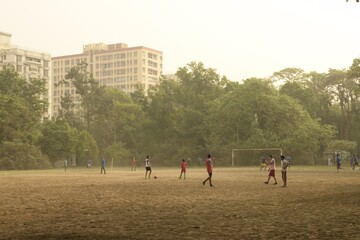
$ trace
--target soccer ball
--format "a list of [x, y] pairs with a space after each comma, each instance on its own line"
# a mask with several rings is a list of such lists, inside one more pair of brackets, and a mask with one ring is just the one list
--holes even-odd
[[154, 176], [154, 179], [157, 179], [157, 176]]

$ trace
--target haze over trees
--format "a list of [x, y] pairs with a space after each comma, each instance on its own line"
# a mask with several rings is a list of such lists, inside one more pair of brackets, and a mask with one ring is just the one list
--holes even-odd
[[75, 158], [78, 166], [85, 166], [89, 158], [96, 164], [99, 158], [113, 159], [116, 166], [129, 165], [133, 156], [141, 160], [146, 155], [152, 156], [157, 165], [177, 166], [180, 159], [204, 157], [209, 151], [218, 159], [217, 164], [229, 167], [231, 158], [231, 148], [261, 148], [282, 147], [286, 153], [296, 157], [298, 164], [318, 164], [322, 158], [325, 149], [355, 149], [350, 142], [360, 142], [360, 59], [354, 59], [352, 65], [347, 69], [330, 69], [325, 73], [309, 72], [296, 68], [288, 68], [275, 72], [269, 79], [250, 78], [240, 82], [234, 82], [218, 74], [215, 69], [207, 68], [200, 62], [192, 62], [178, 69], [176, 80], [163, 77], [158, 85], [150, 88], [147, 93], [140, 84], [134, 93], [128, 95], [119, 90], [102, 86], [86, 71], [86, 65], [81, 64], [71, 69], [61, 84], [73, 83], [81, 98], [81, 109], [75, 112], [73, 99], [69, 96], [62, 97], [60, 117], [56, 119], [41, 121], [41, 117], [47, 108], [46, 99], [40, 98], [45, 92], [45, 83], [41, 80], [27, 82], [18, 75], [13, 67], [9, 66], [0, 71], [0, 169], [24, 169], [47, 168], [66, 158]]

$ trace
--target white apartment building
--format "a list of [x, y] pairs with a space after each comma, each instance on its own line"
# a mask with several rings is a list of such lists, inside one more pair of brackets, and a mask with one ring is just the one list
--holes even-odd
[[[51, 85], [49, 84], [51, 77], [51, 72], [50, 68], [51, 54], [34, 50], [30, 50], [22, 47], [16, 46], [11, 44], [11, 37], [12, 35], [8, 33], [0, 32], [0, 68], [9, 64], [13, 65], [18, 73], [28, 81], [30, 81], [33, 79], [45, 79], [47, 84], [46, 85], [47, 90], [48, 88], [48, 93], [43, 97], [50, 100]], [[42, 117], [48, 117], [51, 115], [49, 106], [48, 113]]]
[[90, 44], [83, 46], [83, 52], [78, 54], [54, 57], [52, 59], [52, 79], [51, 106], [52, 116], [57, 117], [61, 106], [61, 97], [69, 93], [75, 105], [75, 110], [80, 108], [80, 99], [76, 92], [75, 87], [70, 84], [66, 85], [62, 84], [58, 85], [59, 81], [63, 80], [70, 69], [80, 63], [85, 62], [88, 64], [87, 69], [100, 84], [118, 89], [130, 93], [134, 91], [137, 84], [143, 85], [146, 91], [152, 85], [157, 85], [163, 70], [163, 55], [161, 51], [142, 46], [134, 47], [128, 47], [127, 44], [121, 43], [110, 44], [98, 43], [96, 44]]

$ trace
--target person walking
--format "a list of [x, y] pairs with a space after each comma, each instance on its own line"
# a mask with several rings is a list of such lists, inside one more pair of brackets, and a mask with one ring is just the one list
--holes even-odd
[[268, 179], [266, 182], [263, 183], [268, 184], [271, 177], [273, 177], [275, 181], [274, 185], [278, 184], [277, 183], [277, 181], [275, 175], [276, 164], [275, 160], [272, 155], [269, 155], [269, 167], [268, 172], [269, 170]]
[[105, 173], [106, 175], [105, 164], [105, 160], [106, 159], [102, 158], [101, 163], [101, 170], [100, 174], [102, 174], [104, 170], [104, 175]]
[[212, 155], [208, 154], [207, 159], [205, 163], [206, 163], [206, 167], [208, 175], [208, 178], [207, 178], [202, 182], [205, 187], [206, 182], [209, 181], [210, 185], [210, 187], [213, 187], [212, 181], [213, 165], [211, 158], [211, 156]]
[[352, 169], [355, 170], [356, 165], [359, 169], [359, 166], [357, 158], [355, 155], [352, 155], [352, 160], [353, 162]]
[[337, 169], [337, 173], [339, 173], [339, 170], [344, 168], [341, 168], [341, 158], [339, 154], [337, 154], [336, 157]]

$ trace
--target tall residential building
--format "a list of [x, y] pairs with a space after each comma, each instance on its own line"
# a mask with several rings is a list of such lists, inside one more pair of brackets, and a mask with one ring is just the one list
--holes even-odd
[[75, 105], [75, 110], [80, 108], [80, 98], [76, 93], [75, 87], [71, 84], [66, 85], [57, 83], [65, 78], [65, 76], [71, 68], [82, 62], [86, 62], [88, 72], [92, 74], [95, 79], [102, 85], [116, 88], [124, 91], [129, 94], [134, 91], [137, 84], [143, 85], [146, 91], [152, 85], [158, 84], [163, 68], [163, 55], [161, 51], [142, 46], [134, 47], [128, 47], [127, 44], [121, 43], [110, 44], [99, 43], [95, 44], [90, 44], [83, 46], [83, 53], [71, 55], [54, 57], [52, 59], [52, 85], [53, 89], [52, 93], [52, 116], [57, 118], [61, 104], [61, 97], [67, 94], [71, 97]]
[[[46, 99], [50, 100], [51, 84], [49, 84], [51, 79], [50, 75], [51, 73], [50, 68], [51, 54], [34, 50], [30, 50], [22, 47], [16, 46], [11, 44], [11, 37], [12, 35], [8, 33], [0, 32], [0, 67], [2, 70], [2, 67], [9, 64], [13, 65], [18, 73], [28, 81], [35, 79], [45, 79], [47, 84], [45, 85], [48, 91], [43, 97]], [[42, 117], [50, 117], [50, 108], [49, 106], [48, 113]]]

